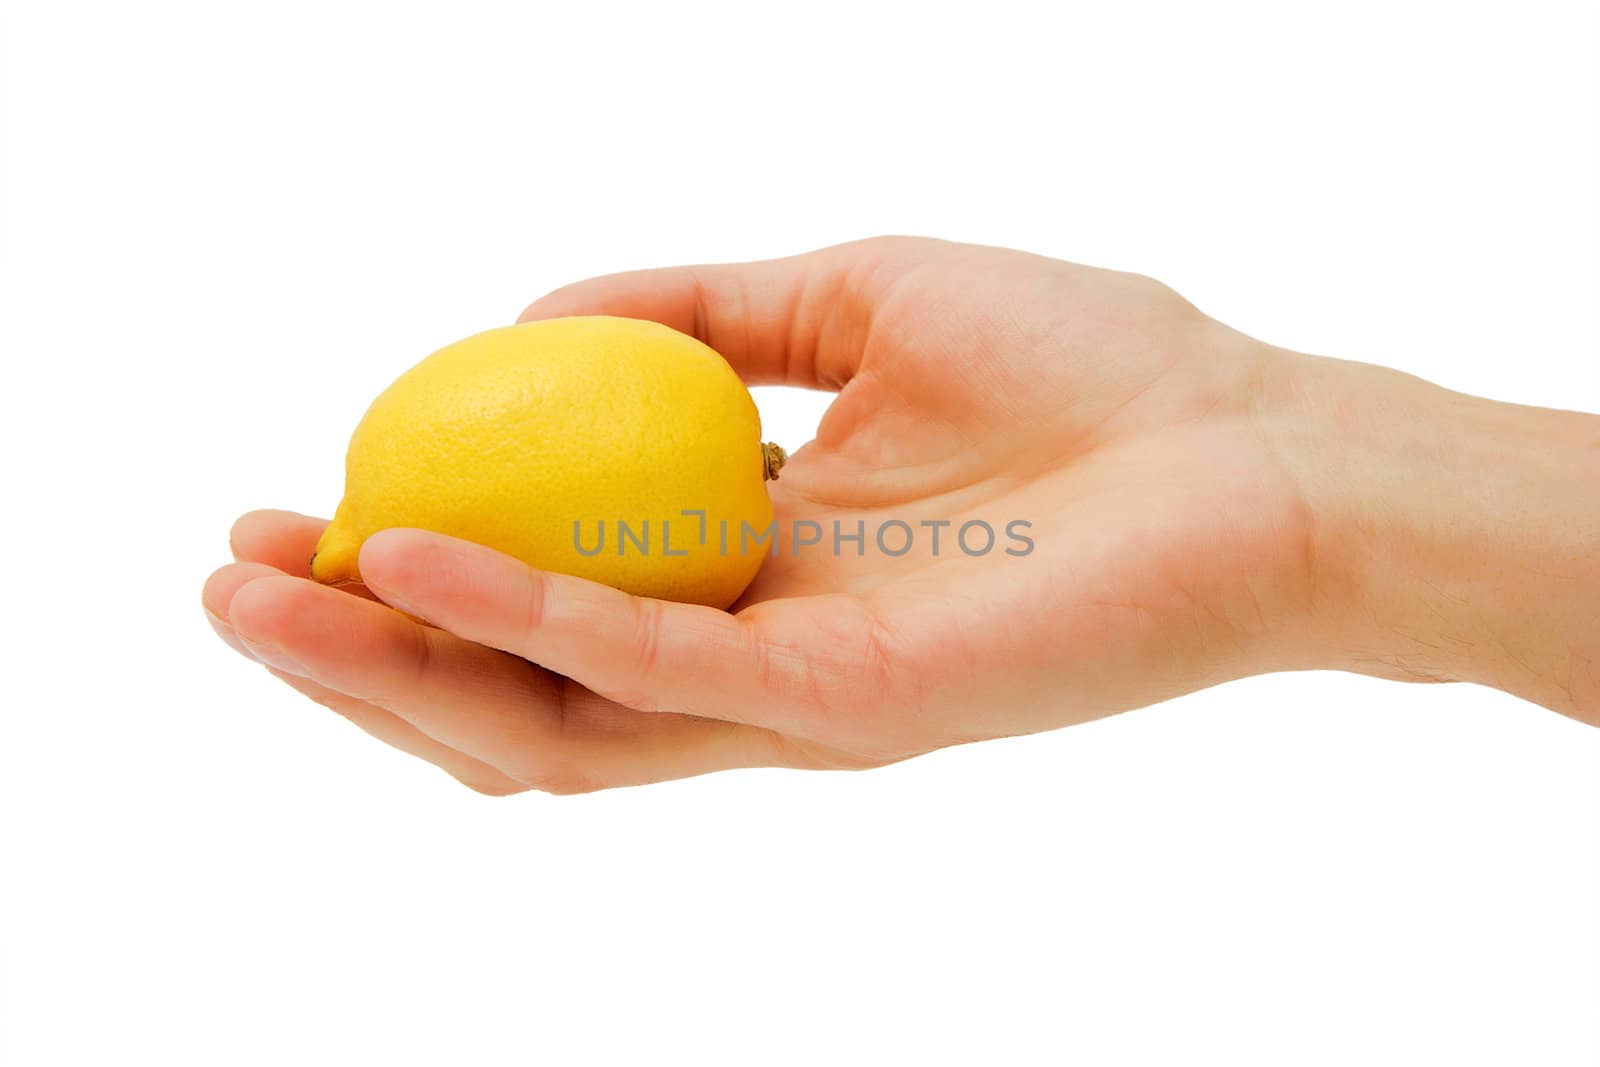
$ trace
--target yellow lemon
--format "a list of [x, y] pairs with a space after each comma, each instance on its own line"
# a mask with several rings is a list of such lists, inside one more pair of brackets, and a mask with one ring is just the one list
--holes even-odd
[[757, 406], [724, 358], [697, 340], [658, 323], [606, 315], [543, 320], [486, 331], [439, 350], [406, 372], [375, 400], [356, 429], [347, 450], [345, 493], [310, 562], [314, 579], [335, 584], [359, 581], [357, 557], [364, 539], [380, 529], [399, 526], [423, 528], [489, 546], [537, 567], [595, 580], [636, 594], [726, 608], [746, 589], [775, 540], [765, 479], [776, 476], [783, 450], [762, 443]]

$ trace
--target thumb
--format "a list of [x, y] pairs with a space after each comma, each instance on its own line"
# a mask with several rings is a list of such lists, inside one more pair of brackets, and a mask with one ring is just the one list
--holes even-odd
[[950, 243], [927, 238], [879, 237], [837, 245], [793, 256], [751, 262], [657, 268], [606, 275], [568, 285], [534, 302], [520, 315], [518, 322], [572, 315], [612, 315], [656, 321], [693, 336], [719, 352], [748, 384], [782, 384], [817, 389], [840, 389], [856, 372], [875, 312], [891, 282]]

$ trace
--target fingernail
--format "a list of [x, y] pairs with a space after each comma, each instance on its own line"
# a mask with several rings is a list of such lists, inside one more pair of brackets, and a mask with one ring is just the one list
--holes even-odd
[[240, 639], [252, 656], [267, 665], [288, 673], [303, 677], [309, 677], [310, 673], [304, 666], [277, 647], [252, 641], [240, 635]]

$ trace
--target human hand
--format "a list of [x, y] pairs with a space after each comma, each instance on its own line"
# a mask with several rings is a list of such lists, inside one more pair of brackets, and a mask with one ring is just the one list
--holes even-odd
[[[795, 453], [772, 489], [781, 548], [731, 612], [637, 598], [579, 579], [538, 571], [482, 547], [416, 530], [383, 531], [365, 543], [359, 564], [369, 596], [317, 585], [304, 574], [321, 522], [276, 511], [246, 515], [234, 529], [235, 562], [210, 578], [203, 598], [222, 636], [301, 691], [484, 792], [581, 791], [746, 766], [859, 767], [883, 764], [952, 744], [1059, 727], [1260, 672], [1329, 665], [1399, 677], [1468, 677], [1456, 658], [1425, 662], [1414, 641], [1428, 642], [1416, 599], [1376, 597], [1379, 558], [1426, 586], [1430, 567], [1415, 566], [1433, 519], [1364, 499], [1365, 488], [1395, 482], [1386, 454], [1422, 431], [1421, 410], [1457, 418], [1456, 396], [1389, 371], [1286, 353], [1218, 324], [1157, 282], [1000, 249], [891, 237], [760, 263], [633, 272], [571, 285], [536, 302], [522, 318], [609, 313], [664, 322], [708, 342], [752, 384], [779, 383], [839, 390], [813, 440]], [[1361, 415], [1364, 400], [1413, 390], [1419, 399], [1403, 430]], [[1574, 713], [1593, 707], [1594, 678], [1576, 658], [1566, 664]], [[962, 551], [960, 528], [984, 521], [996, 537], [981, 555]], [[1591, 516], [1572, 508], [1558, 536], [1580, 545]], [[1543, 466], [1547, 482], [1583, 478], [1580, 462]], [[1404, 458], [1418, 479], [1451, 474], [1415, 455]], [[1581, 442], [1583, 422], [1528, 433]], [[864, 540], [834, 553], [834, 524]], [[1394, 541], [1374, 552], [1375, 514]], [[1356, 460], [1340, 449], [1342, 431], [1362, 444]], [[798, 530], [822, 543], [795, 545]]]

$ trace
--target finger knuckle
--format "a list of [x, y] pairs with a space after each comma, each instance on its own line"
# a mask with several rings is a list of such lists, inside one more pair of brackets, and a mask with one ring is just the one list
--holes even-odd
[[542, 780], [532, 787], [549, 795], [568, 796], [585, 794], [599, 791], [603, 786], [580, 776], [553, 776]]
[[568, 763], [551, 762], [529, 769], [517, 778], [526, 788], [547, 794], [565, 796], [595, 792], [605, 787], [603, 783], [589, 774]]
[[642, 680], [647, 681], [655, 676], [660, 666], [661, 640], [665, 623], [663, 607], [659, 601], [648, 599], [637, 600], [636, 632], [634, 644], [635, 654], [635, 674]]
[[528, 790], [528, 786], [509, 780], [495, 780], [466, 776], [458, 776], [458, 781], [477, 794], [489, 797], [504, 797], [519, 794]]
[[530, 569], [526, 574], [526, 582], [524, 592], [522, 631], [528, 641], [531, 641], [538, 632], [545, 616], [547, 593], [546, 586], [542, 575]]

